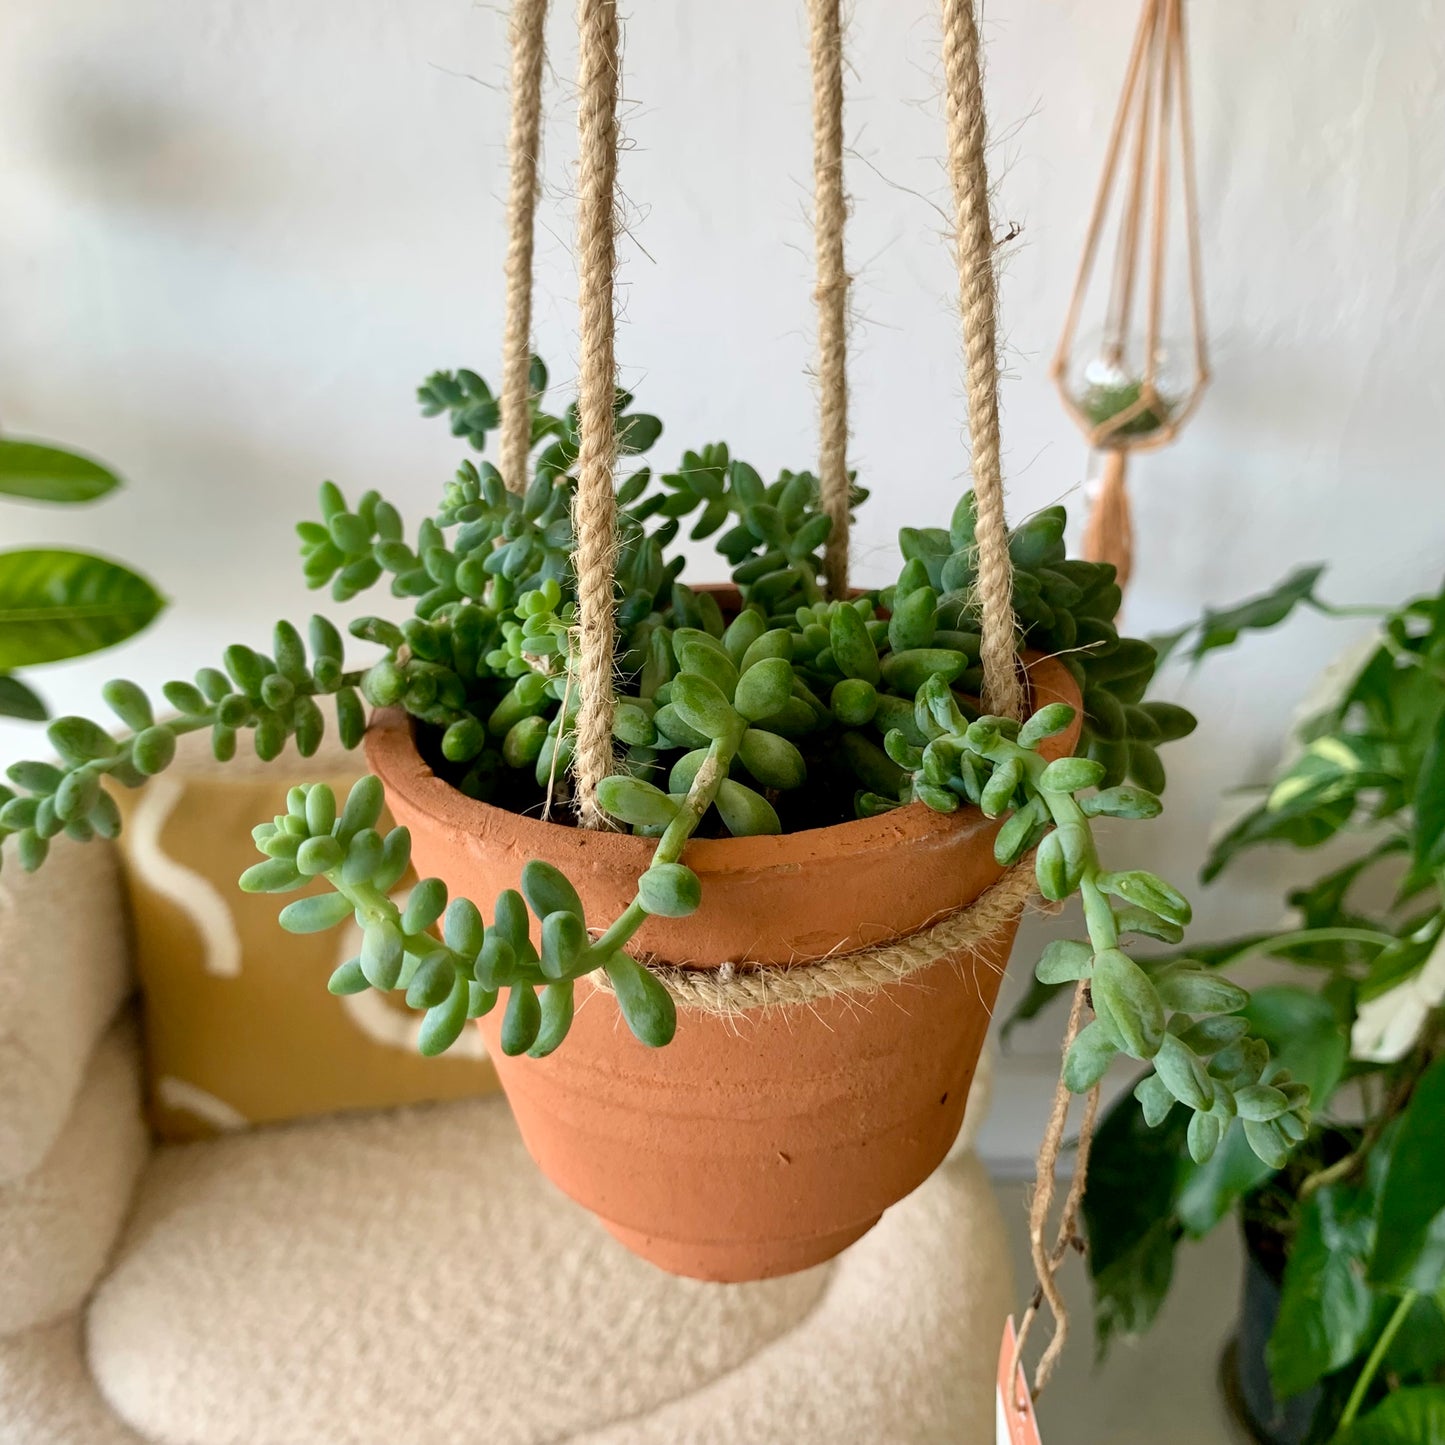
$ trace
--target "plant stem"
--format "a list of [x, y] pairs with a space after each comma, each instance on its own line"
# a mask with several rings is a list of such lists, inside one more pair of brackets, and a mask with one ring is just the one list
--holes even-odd
[[[1379, 930], [1347, 927], [1324, 927], [1300, 930], [1253, 942], [1222, 958], [1217, 966], [1222, 968], [1242, 958], [1260, 954], [1268, 955], [1309, 944], [1335, 942], [1355, 942], [1384, 948], [1400, 942], [1395, 936]], [[1314, 960], [1290, 960], [1303, 965], [1310, 965]]]
[[1039, 779], [1048, 765], [1035, 751], [1015, 746], [1016, 754], [1024, 760], [1029, 779], [1048, 809], [1056, 827], [1077, 825], [1086, 839], [1087, 860], [1078, 885], [1091, 946], [1096, 954], [1119, 947], [1117, 923], [1112, 907], [1097, 883], [1099, 861], [1089, 821], [1072, 794], [1039, 786]]
[[1434, 1042], [1428, 1026], [1416, 1042], [1413, 1063], [1396, 1080], [1382, 1108], [1373, 1115], [1365, 1129], [1358, 1146], [1349, 1154], [1335, 1163], [1308, 1176], [1301, 1183], [1298, 1194], [1302, 1202], [1321, 1187], [1334, 1183], [1357, 1172], [1385, 1129], [1406, 1107], [1418, 1081], [1431, 1064], [1434, 1054]]
[[1390, 616], [1394, 609], [1389, 607], [1372, 604], [1360, 604], [1338, 605], [1325, 602], [1318, 599], [1309, 599], [1309, 605], [1323, 615], [1335, 618], [1382, 618]]
[[1350, 1394], [1340, 1420], [1338, 1433], [1342, 1433], [1353, 1423], [1365, 1399], [1387, 1351], [1418, 1298], [1418, 1292], [1410, 1289], [1402, 1296], [1398, 1305], [1376, 1341]]
[[[677, 862], [689, 840], [716, 797], [742, 739], [742, 729], [712, 739], [707, 757], [697, 771], [685, 800], [659, 840], [650, 866]], [[589, 972], [605, 963], [607, 958], [622, 949], [643, 924], [648, 915], [635, 896], [631, 903], [585, 953], [579, 967], [579, 974]]]

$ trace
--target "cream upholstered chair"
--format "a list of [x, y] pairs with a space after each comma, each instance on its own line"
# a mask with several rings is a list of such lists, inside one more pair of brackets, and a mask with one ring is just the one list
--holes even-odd
[[[64, 844], [38, 876], [25, 877], [10, 858], [0, 875], [0, 1441], [12, 1445], [371, 1445], [569, 1442], [590, 1445], [822, 1445], [834, 1442], [979, 1442], [993, 1439], [992, 1373], [1002, 1317], [1011, 1300], [1006, 1247], [994, 1194], [967, 1141], [932, 1178], [838, 1260], [798, 1276], [754, 1285], [713, 1286], [667, 1277], [629, 1255], [533, 1169], [500, 1098], [306, 1120], [187, 1145], [154, 1145], [145, 1126], [125, 915], [113, 849]], [[987, 1086], [981, 1077], [969, 1115], [975, 1128]]]

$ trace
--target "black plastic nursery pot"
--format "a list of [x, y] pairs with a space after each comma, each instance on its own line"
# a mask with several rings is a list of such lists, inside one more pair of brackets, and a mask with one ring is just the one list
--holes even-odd
[[1258, 1241], [1247, 1227], [1243, 1232], [1246, 1246], [1237, 1333], [1226, 1349], [1221, 1365], [1221, 1382], [1230, 1410], [1239, 1425], [1260, 1445], [1303, 1445], [1321, 1397], [1318, 1388], [1283, 1401], [1275, 1398], [1266, 1361], [1266, 1348], [1278, 1317], [1281, 1293], [1277, 1269], [1270, 1264], [1283, 1258], [1283, 1244], [1275, 1238]]

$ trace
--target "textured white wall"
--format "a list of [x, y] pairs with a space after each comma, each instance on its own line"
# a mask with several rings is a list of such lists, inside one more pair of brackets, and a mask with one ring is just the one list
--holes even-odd
[[[52, 539], [103, 548], [147, 567], [176, 602], [157, 627], [122, 652], [48, 671], [38, 679], [60, 708], [94, 707], [100, 680], [116, 671], [152, 684], [212, 659], [228, 640], [264, 638], [272, 618], [308, 610], [289, 531], [325, 475], [354, 492], [375, 485], [419, 514], [458, 452], [440, 426], [417, 419], [411, 389], [431, 367], [469, 364], [495, 377], [501, 313], [505, 20], [500, 8], [456, 0], [46, 0], [0, 0], [0, 414], [9, 430], [66, 440], [110, 459], [129, 479], [125, 494], [86, 513], [3, 506], [0, 536], [7, 545]], [[1209, 314], [1216, 340], [1217, 385], [1179, 446], [1136, 467], [1140, 559], [1129, 622], [1147, 632], [1267, 584], [1299, 560], [1330, 559], [1332, 596], [1386, 600], [1438, 580], [1445, 526], [1440, 490], [1445, 392], [1445, 0], [1212, 1], [1191, 6]], [[812, 446], [808, 86], [802, 5], [736, 0], [732, 5], [634, 5], [627, 34], [623, 360], [626, 380], [669, 426], [660, 454], [719, 437], [765, 470], [810, 462]], [[859, 573], [884, 578], [897, 524], [946, 516], [963, 472], [957, 330], [944, 230], [935, 10], [926, 0], [858, 1], [849, 31], [850, 260], [857, 274], [852, 455], [878, 496], [856, 533]], [[1014, 515], [1072, 493], [1087, 460], [1046, 379], [1137, 6], [1130, 0], [1014, 0], [987, 10], [999, 218], [1023, 223], [1004, 280], [1007, 462]], [[1348, 630], [1309, 619], [1178, 684], [1213, 731], [1173, 750], [1170, 814], [1148, 841], [1179, 878], [1191, 875], [1220, 789], [1259, 773], [1298, 694]], [[572, 375], [570, 14], [555, 17], [537, 337], [558, 378]], [[1212, 891], [1201, 910], [1210, 929], [1275, 914], [1278, 884], [1261, 868]], [[0, 731], [0, 759], [34, 743], [13, 726]]]

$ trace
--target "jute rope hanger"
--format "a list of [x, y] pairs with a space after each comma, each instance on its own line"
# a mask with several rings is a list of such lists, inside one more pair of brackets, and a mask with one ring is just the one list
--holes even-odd
[[541, 87], [545, 56], [545, 25], [548, 0], [513, 0], [509, 26], [511, 53], [511, 120], [509, 142], [508, 246], [505, 271], [506, 299], [501, 406], [500, 458], [502, 478], [509, 489], [520, 494], [527, 486], [526, 468], [531, 446], [530, 381], [535, 210], [539, 187], [539, 157], [541, 142]]
[[614, 401], [616, 385], [614, 277], [616, 260], [615, 221], [618, 131], [616, 114], [619, 84], [619, 28], [615, 0], [579, 0], [578, 217], [579, 307], [579, 456], [574, 518], [578, 588], [577, 638], [579, 699], [574, 765], [579, 817], [584, 826], [605, 827], [608, 821], [596, 803], [597, 786], [614, 770], [612, 727], [614, 713], [615, 583], [613, 572], [617, 550]]
[[942, 0], [943, 54], [948, 141], [948, 164], [955, 205], [955, 235], [966, 369], [969, 433], [977, 514], [978, 583], [980, 603], [985, 705], [997, 715], [1020, 717], [1023, 696], [1016, 665], [1016, 623], [1012, 607], [1012, 573], [1004, 506], [998, 409], [996, 278], [986, 155], [986, 123], [979, 38], [972, 0]]
[[848, 292], [851, 279], [845, 267], [844, 236], [847, 211], [843, 166], [843, 48], [839, 0], [809, 0], [815, 199], [814, 208], [817, 281], [814, 294], [818, 309], [819, 480], [821, 505], [833, 524], [825, 548], [825, 578], [828, 595], [835, 599], [847, 596], [851, 513], [846, 452], [848, 435], [846, 353]]
[[[613, 769], [616, 520], [614, 402], [616, 380], [614, 294], [620, 40], [616, 0], [579, 0], [578, 236], [579, 304], [579, 458], [574, 510], [579, 708], [573, 764], [580, 821], [585, 826], [607, 826], [596, 800], [597, 786]], [[955, 205], [957, 258], [974, 490], [985, 703], [996, 714], [1018, 717], [1022, 709], [999, 440], [996, 296], [979, 39], [972, 0], [941, 0], [949, 169]], [[821, 501], [834, 523], [825, 562], [830, 595], [846, 596], [848, 523], [846, 336], [848, 278], [842, 248], [846, 211], [842, 159], [842, 32], [838, 0], [809, 0], [813, 87]], [[530, 350], [530, 268], [545, 0], [514, 0], [512, 162], [506, 351], [503, 403], [503, 475], [510, 487], [525, 486]], [[823, 990], [875, 986], [958, 948], [952, 932], [976, 928], [997, 906], [1017, 910], [1030, 890], [1033, 869], [1026, 861], [969, 908], [934, 926], [936, 937], [911, 939], [807, 969]], [[1073, 1237], [1097, 1095], [1086, 1110], [1076, 1170], [1056, 1245], [1047, 1251], [1042, 1244], [1069, 1101], [1061, 1089], [1039, 1159], [1039, 1185], [1030, 1222], [1040, 1293], [1056, 1312], [1056, 1335], [1034, 1379], [1040, 1389], [1066, 1334], [1067, 1316], [1053, 1278]], [[745, 974], [703, 982], [716, 996], [696, 994], [698, 984], [667, 975], [668, 987], [692, 991], [691, 1006], [712, 1009], [746, 1007], [749, 990], [777, 1003], [781, 977], [750, 981]], [[1083, 987], [1076, 994], [1068, 1042], [1077, 1034], [1087, 1008]], [[1033, 1306], [1022, 1321], [1021, 1339], [1038, 1310]]]

